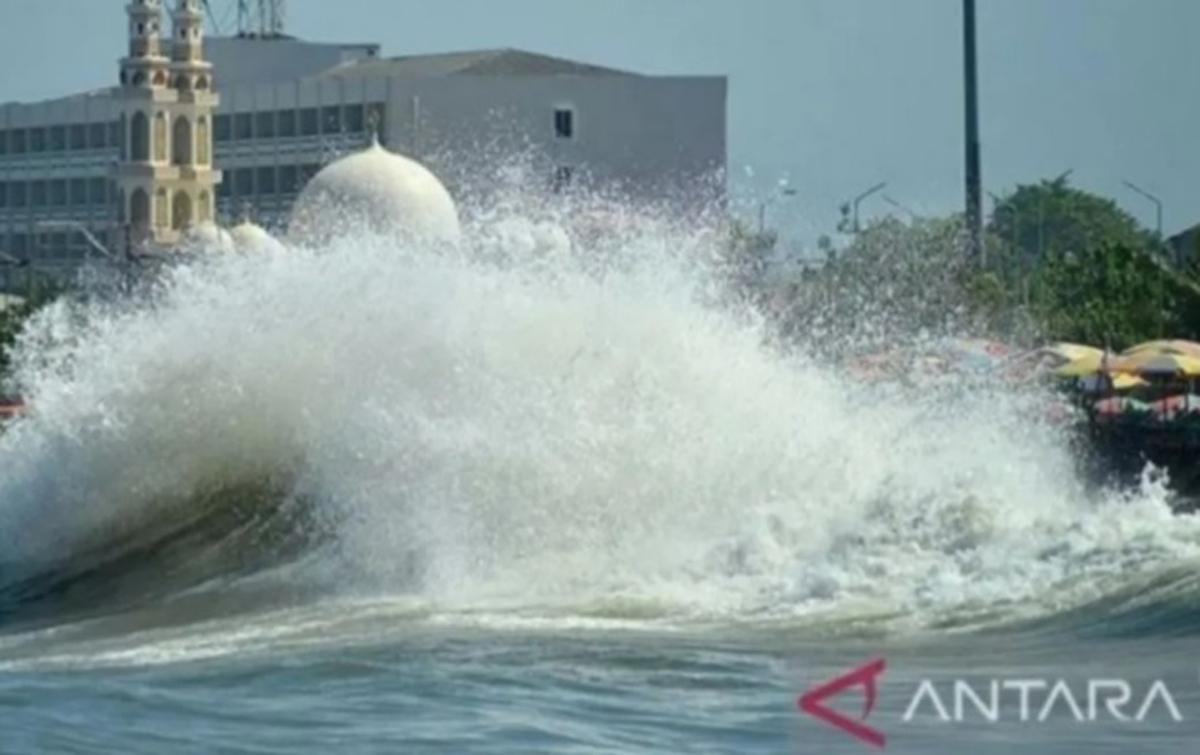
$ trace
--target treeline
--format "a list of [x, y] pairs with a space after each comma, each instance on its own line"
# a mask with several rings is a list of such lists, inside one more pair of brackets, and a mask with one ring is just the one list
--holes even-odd
[[735, 223], [727, 261], [735, 291], [768, 314], [780, 336], [831, 351], [938, 334], [971, 335], [1032, 344], [1048, 340], [1075, 341], [1117, 349], [1157, 337], [1200, 339], [1200, 254], [1180, 262], [1159, 238], [1111, 201], [1070, 186], [1064, 178], [1021, 186], [997, 202], [986, 219], [983, 264], [969, 257], [964, 216], [902, 219], [891, 215], [867, 224], [839, 250], [825, 239], [818, 259], [803, 266], [778, 267], [768, 263], [775, 255], [775, 236], [751, 234]]

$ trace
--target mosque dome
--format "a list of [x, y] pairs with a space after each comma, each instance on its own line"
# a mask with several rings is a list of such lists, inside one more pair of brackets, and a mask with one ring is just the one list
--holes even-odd
[[262, 250], [275, 245], [275, 240], [264, 228], [245, 219], [244, 221], [230, 229], [229, 234], [234, 248], [240, 252], [245, 252]]
[[331, 163], [316, 174], [300, 193], [292, 212], [289, 234], [304, 243], [324, 243], [336, 235], [367, 229], [373, 232], [408, 240], [455, 242], [462, 236], [454, 200], [439, 179], [419, 162], [386, 150], [375, 141], [367, 148]]
[[185, 242], [205, 250], [228, 251], [233, 248], [233, 240], [230, 233], [210, 221], [202, 221], [189, 227], [185, 233]]

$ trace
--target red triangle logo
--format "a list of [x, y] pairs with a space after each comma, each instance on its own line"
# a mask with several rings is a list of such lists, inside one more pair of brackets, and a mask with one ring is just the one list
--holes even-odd
[[865, 703], [861, 720], [865, 721], [873, 710], [878, 694], [877, 680], [886, 670], [886, 659], [879, 658], [808, 691], [797, 700], [800, 710], [870, 745], [880, 748], [886, 746], [886, 738], [884, 734], [825, 705], [824, 701], [849, 689], [860, 686], [864, 689]]

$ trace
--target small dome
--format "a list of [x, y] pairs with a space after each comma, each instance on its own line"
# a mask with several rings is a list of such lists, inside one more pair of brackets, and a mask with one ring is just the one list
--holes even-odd
[[456, 242], [461, 234], [457, 211], [453, 200], [438, 178], [420, 163], [384, 149], [376, 142], [369, 147], [327, 165], [304, 187], [293, 208], [289, 233], [304, 243], [325, 243], [335, 236], [366, 228], [374, 232], [410, 240]]
[[190, 226], [185, 232], [184, 239], [186, 244], [193, 245], [204, 250], [225, 252], [233, 249], [233, 241], [228, 231], [221, 228], [211, 221], [203, 221]]
[[242, 252], [258, 251], [274, 246], [276, 242], [264, 228], [245, 219], [244, 221], [230, 229], [229, 235], [236, 250]]

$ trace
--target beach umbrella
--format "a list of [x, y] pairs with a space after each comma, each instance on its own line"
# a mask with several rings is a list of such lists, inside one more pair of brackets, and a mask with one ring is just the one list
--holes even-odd
[[1170, 353], [1196, 357], [1200, 357], [1200, 343], [1192, 341], [1179, 339], [1159, 339], [1138, 344], [1129, 348], [1122, 352], [1122, 356], [1129, 356], [1145, 352]]
[[1089, 352], [1055, 369], [1054, 374], [1061, 377], [1081, 377], [1095, 374], [1111, 369], [1111, 364], [1116, 360], [1117, 356], [1097, 349], [1095, 352]]
[[1086, 392], [1098, 392], [1109, 389], [1123, 391], [1145, 386], [1149, 384], [1145, 379], [1135, 374], [1127, 373], [1116, 373], [1105, 375], [1098, 373], [1079, 378], [1079, 387]]
[[1189, 377], [1200, 375], [1200, 357], [1187, 356], [1182, 354], [1159, 352], [1150, 349], [1119, 357], [1108, 366], [1111, 371], [1133, 373], [1141, 375], [1171, 375]]

